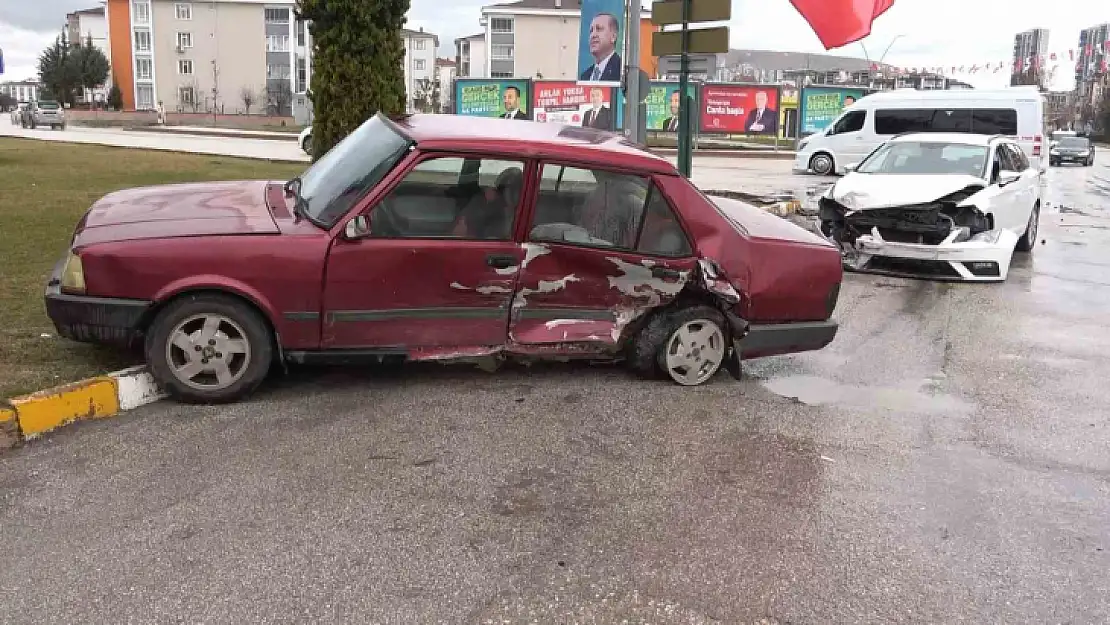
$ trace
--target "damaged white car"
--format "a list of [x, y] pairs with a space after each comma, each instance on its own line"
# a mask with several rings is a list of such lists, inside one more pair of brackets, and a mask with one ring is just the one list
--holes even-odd
[[846, 269], [873, 273], [961, 281], [1005, 281], [1014, 251], [1031, 252], [1035, 245], [1041, 204], [1040, 172], [1032, 166], [1017, 143], [1005, 137], [968, 134], [914, 133], [895, 137], [880, 146], [827, 191], [819, 201], [820, 231], [841, 249]]

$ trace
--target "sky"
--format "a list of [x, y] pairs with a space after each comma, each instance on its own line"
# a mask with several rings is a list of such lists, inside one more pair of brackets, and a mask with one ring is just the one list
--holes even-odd
[[[876, 21], [871, 35], [860, 44], [853, 44], [831, 52], [848, 56], [866, 57], [876, 61], [890, 45], [883, 62], [903, 67], [968, 66], [1011, 61], [1014, 33], [1034, 28], [1050, 28], [1050, 48], [1061, 60], [1051, 88], [1064, 91], [1073, 87], [1074, 66], [1067, 61], [1068, 50], [1076, 48], [1080, 29], [1110, 21], [1110, 0], [895, 0], [893, 7]], [[0, 0], [0, 42], [7, 68], [3, 80], [23, 79], [35, 76], [38, 55], [59, 34], [68, 11], [98, 6], [98, 0]], [[805, 21], [786, 0], [733, 0], [730, 40], [732, 47], [802, 52], [823, 52], [823, 48]], [[454, 57], [454, 38], [482, 31], [478, 23], [481, 7], [492, 0], [412, 0], [407, 27], [415, 29], [421, 27], [440, 36], [439, 56]], [[994, 74], [957, 74], [953, 76], [980, 88], [1008, 85], [1008, 73], [1004, 70]]]

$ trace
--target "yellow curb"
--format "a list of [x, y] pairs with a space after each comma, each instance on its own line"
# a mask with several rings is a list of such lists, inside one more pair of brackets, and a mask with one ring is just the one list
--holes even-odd
[[29, 437], [50, 431], [74, 421], [88, 419], [97, 419], [111, 416], [120, 411], [116, 379], [109, 377], [99, 377], [39, 392], [11, 400], [23, 438]]

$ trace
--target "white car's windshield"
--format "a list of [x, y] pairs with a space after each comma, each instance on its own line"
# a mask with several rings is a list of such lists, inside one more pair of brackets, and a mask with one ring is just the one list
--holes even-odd
[[959, 174], [978, 176], [983, 176], [989, 152], [988, 147], [954, 143], [905, 141], [884, 144], [857, 167], [856, 171], [867, 174], [930, 175]]
[[398, 133], [384, 117], [376, 116], [365, 122], [336, 145], [308, 169], [300, 178], [298, 203], [304, 215], [321, 227], [329, 228], [388, 173], [406, 153], [411, 143], [408, 138]]

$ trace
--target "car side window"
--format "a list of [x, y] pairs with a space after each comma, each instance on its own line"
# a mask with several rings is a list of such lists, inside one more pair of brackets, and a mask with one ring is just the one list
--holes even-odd
[[664, 256], [681, 256], [690, 254], [689, 242], [666, 199], [647, 177], [545, 163], [543, 167], [535, 215], [529, 237], [533, 241], [567, 243], [592, 247], [617, 249]]
[[1006, 144], [1011, 156], [1011, 160], [1016, 169], [1013, 171], [1023, 172], [1029, 168], [1030, 164], [1023, 150], [1017, 144]]
[[843, 134], [849, 132], [854, 132], [862, 130], [866, 119], [866, 111], [851, 111], [838, 120], [829, 135], [834, 135]]
[[1015, 153], [1013, 147], [1008, 144], [1004, 143], [999, 146], [1001, 157], [1001, 166], [1003, 171], [1021, 172], [1025, 170], [1020, 165], [1018, 157]]
[[437, 157], [422, 161], [409, 171], [397, 186], [370, 211], [370, 237], [387, 238], [434, 238], [510, 240], [522, 197], [525, 163], [491, 158], [465, 157]]

